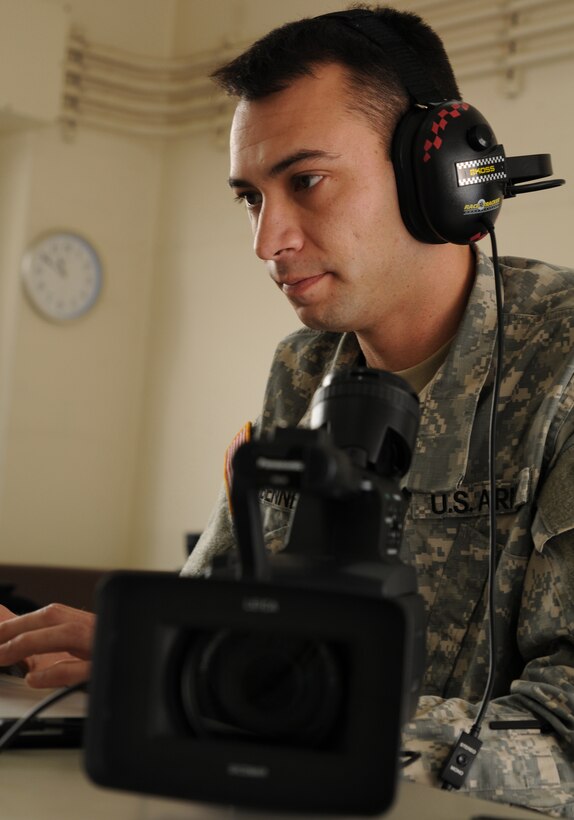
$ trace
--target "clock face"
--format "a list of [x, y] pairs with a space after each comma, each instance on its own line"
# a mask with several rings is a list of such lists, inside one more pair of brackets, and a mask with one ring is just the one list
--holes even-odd
[[27, 294], [35, 308], [48, 318], [63, 321], [76, 318], [87, 312], [95, 303], [100, 293], [102, 282], [102, 265], [96, 252], [89, 242], [77, 234], [69, 232], [56, 232], [41, 238], [29, 248], [24, 256], [22, 266], [22, 278]]

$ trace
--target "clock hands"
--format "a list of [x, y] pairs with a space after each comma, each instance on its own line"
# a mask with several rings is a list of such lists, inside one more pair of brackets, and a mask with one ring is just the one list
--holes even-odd
[[46, 263], [59, 274], [62, 278], [66, 278], [68, 274], [64, 260], [59, 257], [56, 261], [50, 256], [44, 253], [41, 258], [44, 263]]

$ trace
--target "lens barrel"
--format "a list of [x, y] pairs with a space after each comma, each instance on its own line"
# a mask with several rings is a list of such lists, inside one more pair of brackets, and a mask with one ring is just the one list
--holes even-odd
[[333, 648], [322, 641], [282, 634], [239, 631], [226, 629], [196, 637], [184, 656], [181, 678], [181, 696], [184, 713], [193, 731], [200, 736], [237, 734], [243, 738], [253, 736], [254, 740], [287, 743], [309, 747], [320, 745], [331, 735], [340, 715], [342, 699], [342, 685], [340, 665]]
[[359, 466], [372, 469], [379, 474], [391, 478], [402, 477], [408, 470], [414, 449], [420, 416], [418, 396], [406, 381], [392, 373], [363, 367], [340, 373], [328, 374], [312, 400], [311, 428], [326, 428], [336, 446], [348, 452]]

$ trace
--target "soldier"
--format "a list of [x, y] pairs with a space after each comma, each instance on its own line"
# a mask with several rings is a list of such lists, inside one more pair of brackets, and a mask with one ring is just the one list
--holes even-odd
[[[422, 756], [404, 771], [408, 779], [437, 785], [439, 772], [459, 734], [473, 724], [488, 681], [487, 596], [490, 508], [497, 508], [497, 563], [493, 589], [498, 638], [496, 676], [481, 739], [484, 745], [463, 788], [478, 796], [574, 817], [574, 648], [571, 640], [574, 621], [574, 384], [574, 272], [522, 258], [501, 258], [505, 339], [499, 404], [496, 488], [492, 492], [488, 480], [488, 435], [497, 339], [494, 262], [473, 242], [436, 241], [412, 228], [398, 193], [391, 143], [398, 123], [413, 105], [392, 54], [340, 19], [325, 16], [293, 22], [272, 32], [215, 74], [215, 79], [238, 100], [231, 133], [231, 188], [248, 210], [255, 251], [305, 327], [278, 345], [257, 430], [264, 433], [278, 425], [306, 425], [311, 397], [326, 373], [361, 364], [398, 373], [417, 391], [421, 404], [421, 425], [405, 488], [409, 501], [402, 547], [402, 560], [415, 566], [428, 617], [428, 664], [417, 714], [404, 731], [404, 748]], [[0, 624], [0, 663], [14, 663], [32, 655], [32, 685], [66, 684], [88, 676], [93, 616], [54, 607]], [[459, 91], [440, 39], [415, 15], [379, 7], [364, 14], [408, 43], [444, 100], [461, 100]], [[200, 574], [218, 553], [234, 547], [232, 520], [223, 490], [205, 532], [184, 569], [184, 574]], [[292, 500], [266, 493], [261, 497], [269, 549], [281, 550], [292, 511]], [[41, 656], [47, 651], [70, 652], [55, 665]], [[501, 203], [492, 198], [479, 206], [496, 210]]]

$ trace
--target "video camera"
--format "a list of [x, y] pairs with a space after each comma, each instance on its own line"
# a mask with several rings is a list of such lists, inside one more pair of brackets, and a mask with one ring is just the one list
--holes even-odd
[[[382, 371], [359, 368], [327, 377], [313, 398], [310, 429], [282, 428], [240, 447], [234, 458], [231, 497], [238, 551], [208, 578], [185, 578], [166, 573], [115, 573], [107, 579], [100, 591], [85, 752], [87, 772], [100, 785], [166, 796], [270, 810], [373, 814], [385, 811], [393, 801], [398, 774], [402, 725], [415, 711], [424, 664], [425, 617], [413, 569], [399, 560], [404, 508], [400, 480], [409, 467], [419, 421], [418, 397], [402, 379]], [[297, 492], [297, 501], [285, 550], [273, 556], [265, 547], [259, 493], [275, 488]]]

